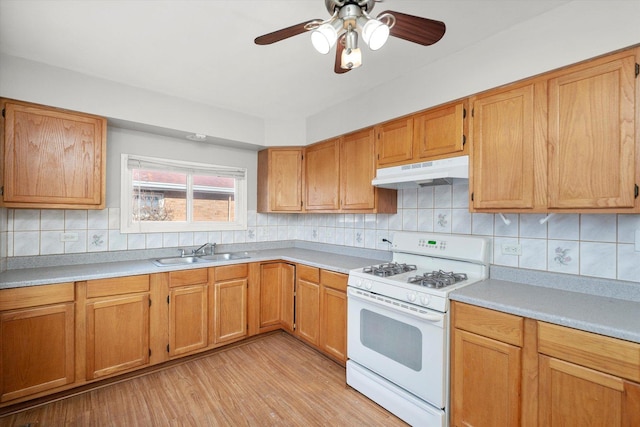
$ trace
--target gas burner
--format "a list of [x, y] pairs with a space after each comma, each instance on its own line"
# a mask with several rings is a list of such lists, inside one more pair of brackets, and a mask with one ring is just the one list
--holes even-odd
[[462, 281], [467, 280], [467, 275], [463, 273], [444, 272], [440, 270], [425, 273], [421, 275], [410, 277], [407, 282], [413, 284], [424, 286], [430, 288], [442, 288]]
[[363, 273], [370, 274], [381, 277], [387, 277], [408, 272], [417, 270], [416, 265], [405, 264], [403, 263], [391, 262], [378, 265], [375, 265], [363, 268]]

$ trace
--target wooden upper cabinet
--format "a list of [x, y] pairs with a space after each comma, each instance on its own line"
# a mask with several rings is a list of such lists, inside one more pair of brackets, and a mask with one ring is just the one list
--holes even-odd
[[413, 118], [413, 159], [417, 161], [424, 159], [431, 159], [445, 156], [462, 155], [465, 148], [465, 127], [466, 107], [464, 102], [457, 102], [432, 109], [416, 114]]
[[257, 208], [258, 212], [300, 212], [303, 208], [303, 195], [302, 191], [303, 185], [303, 147], [277, 147], [263, 150], [258, 153], [258, 204]]
[[395, 120], [381, 124], [375, 127], [377, 147], [377, 168], [387, 167], [409, 161], [413, 158], [413, 117], [405, 117], [400, 119]]
[[373, 128], [372, 128], [346, 135], [343, 139], [341, 145], [340, 158], [341, 184], [340, 182], [341, 196], [341, 209], [375, 209], [375, 188], [371, 183], [375, 175], [374, 142], [374, 133]]
[[472, 99], [473, 111], [472, 131], [473, 139], [472, 174], [470, 187], [473, 194], [472, 206], [477, 209], [494, 208], [534, 209], [535, 160], [534, 155], [536, 142], [534, 109], [536, 92], [534, 83], [532, 83], [501, 91], [493, 91]]
[[340, 190], [340, 138], [330, 140], [308, 146], [305, 150], [305, 170], [306, 210], [338, 210], [340, 206], [339, 194]]
[[549, 81], [549, 129], [548, 133], [549, 165], [549, 208], [633, 208], [635, 204], [634, 194], [636, 181], [635, 103], [636, 99], [635, 56], [633, 52], [626, 52], [569, 68]]
[[7, 207], [28, 208], [95, 209], [103, 209], [105, 205], [106, 125], [106, 119], [100, 117], [17, 101], [3, 99], [1, 103], [4, 117], [3, 136], [2, 141], [4, 174], [2, 178], [4, 190], [3, 205]]

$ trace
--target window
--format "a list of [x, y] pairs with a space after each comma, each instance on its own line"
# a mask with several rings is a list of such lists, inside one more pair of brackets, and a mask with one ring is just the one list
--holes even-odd
[[128, 233], [198, 231], [235, 230], [246, 229], [246, 169], [122, 154], [121, 173], [121, 232]]

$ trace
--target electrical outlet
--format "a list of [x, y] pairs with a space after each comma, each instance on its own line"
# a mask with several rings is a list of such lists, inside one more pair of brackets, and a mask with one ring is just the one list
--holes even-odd
[[502, 254], [507, 255], [513, 255], [518, 256], [522, 255], [522, 249], [520, 244], [502, 244], [501, 248], [502, 250]]
[[76, 232], [65, 232], [60, 234], [60, 241], [63, 242], [74, 242], [78, 241], [78, 233]]

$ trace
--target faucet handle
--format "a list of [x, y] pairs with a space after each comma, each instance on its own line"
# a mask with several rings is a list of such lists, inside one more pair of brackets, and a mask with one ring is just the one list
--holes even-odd
[[178, 250], [180, 253], [180, 257], [184, 257], [185, 255], [185, 249], [178, 249]]

